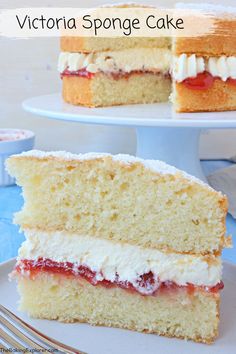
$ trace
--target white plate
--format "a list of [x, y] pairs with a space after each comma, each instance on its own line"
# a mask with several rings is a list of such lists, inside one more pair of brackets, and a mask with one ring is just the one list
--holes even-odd
[[8, 275], [14, 266], [15, 260], [0, 264], [0, 303], [8, 308], [36, 328], [50, 336], [69, 345], [73, 346], [90, 354], [154, 354], [161, 353], [170, 354], [232, 354], [236, 354], [236, 266], [229, 263], [224, 263], [224, 278], [225, 288], [222, 292], [220, 335], [215, 344], [211, 345], [198, 344], [193, 342], [167, 338], [149, 334], [143, 334], [126, 330], [112, 329], [114, 328], [94, 327], [89, 325], [77, 323], [71, 324], [66, 324], [53, 321], [29, 319], [25, 314], [18, 312], [17, 307], [18, 296], [15, 282], [8, 282]]
[[103, 124], [112, 125], [169, 127], [216, 128], [236, 128], [236, 111], [226, 112], [183, 113], [179, 114], [174, 112], [171, 104], [167, 103], [145, 104], [107, 107], [103, 108], [90, 108], [68, 104], [64, 102], [60, 94], [51, 94], [30, 98], [23, 102], [23, 108], [31, 113], [55, 119], [85, 123]]

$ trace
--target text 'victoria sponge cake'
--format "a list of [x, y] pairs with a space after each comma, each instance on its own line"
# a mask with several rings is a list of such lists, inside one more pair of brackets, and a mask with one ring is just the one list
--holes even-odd
[[[197, 10], [213, 15], [218, 26], [213, 34], [206, 34], [201, 36], [168, 38], [164, 37], [118, 37], [114, 38], [92, 37], [73, 37], [65, 36], [61, 38], [61, 51], [58, 63], [58, 69], [62, 78], [63, 96], [64, 100], [69, 103], [91, 107], [119, 105], [123, 104], [167, 102], [170, 96], [176, 112], [221, 111], [236, 110], [236, 8], [203, 4], [177, 4], [175, 8], [187, 11]], [[122, 5], [132, 8], [139, 5]]]
[[78, 155], [62, 152], [45, 153], [35, 150], [10, 157], [7, 162], [7, 170], [23, 188], [24, 204], [23, 209], [15, 215], [15, 221], [25, 233], [26, 240], [21, 246], [12, 276], [17, 278], [20, 297], [20, 308], [33, 317], [58, 320], [66, 322], [80, 321], [95, 325], [110, 326], [209, 343], [213, 342], [218, 335], [220, 291], [223, 287], [222, 276], [221, 251], [223, 247], [230, 246], [230, 239], [225, 237], [225, 219], [227, 211], [227, 199], [199, 180], [160, 161], [144, 160], [127, 155], [116, 155], [91, 153]]

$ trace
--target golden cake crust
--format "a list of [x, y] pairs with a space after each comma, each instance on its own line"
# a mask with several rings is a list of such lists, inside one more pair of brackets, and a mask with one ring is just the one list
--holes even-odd
[[180, 55], [184, 53], [189, 55], [194, 54], [198, 56], [210, 57], [215, 56], [220, 56], [224, 55], [229, 56], [236, 56], [236, 18], [233, 20], [218, 20], [218, 31], [216, 34], [199, 37], [188, 38], [180, 37], [176, 38], [174, 45], [174, 52], [176, 56]]
[[130, 48], [151, 48], [156, 47], [161, 48], [165, 47], [169, 48], [171, 42], [169, 38], [151, 38], [134, 37], [130, 38], [126, 37], [107, 38], [101, 37], [73, 37], [65, 36], [61, 38], [60, 45], [61, 51], [70, 52], [86, 52], [111, 51], [122, 50]]
[[63, 76], [63, 97], [66, 102], [76, 105], [82, 105], [90, 107], [108, 106], [126, 104], [163, 102], [168, 99], [171, 89], [171, 81], [169, 77], [151, 73], [132, 72], [130, 74], [117, 78], [101, 73], [97, 73], [91, 78], [76, 76]]
[[213, 111], [225, 111], [236, 110], [236, 85], [228, 82], [224, 82], [222, 79], [216, 78], [211, 88], [204, 90], [195, 90], [187, 88], [184, 83], [175, 83], [175, 88], [176, 92], [175, 99], [175, 105], [177, 112], [190, 112]]
[[66, 76], [61, 80], [63, 80], [63, 84], [62, 93], [63, 99], [67, 102], [75, 105], [79, 105], [78, 104], [90, 107], [93, 107], [92, 94], [92, 80], [84, 77], [74, 76]]

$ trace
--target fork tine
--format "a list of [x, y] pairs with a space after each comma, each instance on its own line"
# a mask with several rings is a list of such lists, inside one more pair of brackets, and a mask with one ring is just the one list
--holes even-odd
[[20, 349], [24, 351], [26, 350], [26, 347], [23, 346], [12, 337], [5, 332], [0, 328], [0, 335], [6, 343], [7, 342], [10, 346], [11, 344], [12, 348], [16, 349]]
[[10, 311], [4, 307], [5, 306], [0, 305], [0, 311], [2, 311], [3, 312], [5, 316], [7, 316], [15, 322], [22, 328], [32, 335], [37, 339], [38, 339], [42, 342], [58, 350], [68, 354], [86, 354], [86, 353], [72, 347], [64, 344], [58, 341], [47, 336], [25, 322]]
[[45, 347], [43, 347], [33, 340], [24, 334], [18, 329], [10, 323], [10, 322], [0, 315], [0, 323], [1, 323], [7, 328], [16, 336], [22, 340], [24, 342], [30, 347], [34, 348], [35, 349], [45, 349]]

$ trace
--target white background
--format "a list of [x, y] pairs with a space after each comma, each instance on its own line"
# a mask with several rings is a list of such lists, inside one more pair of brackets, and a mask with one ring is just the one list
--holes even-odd
[[[0, 37], [0, 128], [12, 127], [32, 129], [36, 134], [36, 147], [45, 150], [66, 150], [74, 152], [99, 151], [105, 151], [113, 153], [124, 152], [134, 154], [136, 141], [135, 132], [132, 128], [81, 125], [76, 123], [67, 123], [54, 121], [32, 115], [23, 111], [21, 107], [21, 102], [28, 97], [59, 92], [61, 88], [61, 82], [57, 68], [57, 60], [59, 52], [59, 42], [58, 38], [15, 40]], [[202, 136], [200, 154], [204, 157], [228, 157], [232, 154], [236, 154], [236, 131], [222, 131], [206, 132]], [[34, 7], [86, 7], [104, 4], [107, 0], [30, 0], [0, 0], [0, 8]], [[176, 1], [170, 0], [163, 1], [136, 0], [136, 3], [154, 4], [170, 6]], [[222, 1], [212, 0], [208, 2], [222, 5]], [[227, 0], [224, 4], [235, 4], [236, 0]], [[199, 1], [191, 0], [181, 2], [199, 3]], [[109, 3], [115, 2], [110, 0]]]

